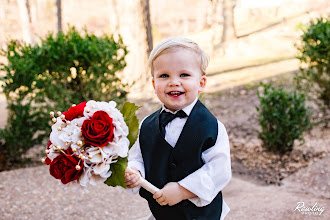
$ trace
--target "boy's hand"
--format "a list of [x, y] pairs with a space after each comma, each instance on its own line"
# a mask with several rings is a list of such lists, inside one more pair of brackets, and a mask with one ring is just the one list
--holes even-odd
[[191, 198], [195, 197], [195, 195], [186, 189], [182, 187], [182, 186], [175, 182], [171, 182], [167, 184], [162, 189], [155, 193], [153, 197], [159, 204], [163, 206], [166, 205], [172, 206], [182, 201], [182, 200]]
[[125, 184], [127, 187], [128, 188], [134, 188], [138, 186], [139, 186], [140, 182], [140, 177], [141, 177], [140, 173], [135, 167], [131, 167], [131, 170], [135, 171], [134, 172], [126, 170], [125, 173]]

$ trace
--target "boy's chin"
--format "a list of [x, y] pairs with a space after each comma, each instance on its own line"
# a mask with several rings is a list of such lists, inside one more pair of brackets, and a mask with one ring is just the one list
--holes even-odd
[[171, 107], [165, 105], [165, 108], [173, 112], [178, 111], [176, 110], [180, 110], [179, 109]]
[[169, 110], [173, 112], [178, 111], [176, 110], [180, 110], [190, 105], [191, 103], [190, 104], [182, 105], [165, 105], [167, 104], [163, 105]]

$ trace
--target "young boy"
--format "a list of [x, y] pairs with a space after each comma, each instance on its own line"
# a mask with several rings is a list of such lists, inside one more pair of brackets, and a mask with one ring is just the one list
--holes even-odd
[[[175, 37], [164, 40], [155, 47], [150, 55], [149, 61], [152, 77], [152, 83], [159, 100], [163, 103], [163, 107], [147, 117], [141, 122], [139, 135], [138, 139], [131, 149], [129, 155], [129, 167], [140, 172], [125, 174], [125, 184], [135, 192], [140, 191], [140, 195], [147, 200], [152, 214], [149, 219], [171, 220], [198, 219], [216, 220], [223, 219], [230, 209], [223, 200], [221, 191], [227, 184], [231, 178], [230, 148], [227, 134], [224, 125], [216, 119], [198, 99], [199, 93], [204, 90], [206, 83], [205, 71], [208, 64], [208, 58], [204, 51], [195, 43], [185, 38]], [[161, 189], [153, 195], [144, 189], [139, 187], [140, 174], [157, 187]]]

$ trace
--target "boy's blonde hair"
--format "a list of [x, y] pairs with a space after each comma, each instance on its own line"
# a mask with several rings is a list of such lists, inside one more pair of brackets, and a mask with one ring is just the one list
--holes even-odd
[[152, 77], [153, 75], [153, 61], [159, 56], [167, 51], [171, 49], [180, 48], [191, 50], [197, 54], [200, 58], [200, 68], [203, 75], [207, 74], [206, 73], [206, 69], [208, 65], [209, 59], [208, 55], [200, 48], [198, 44], [189, 39], [182, 37], [171, 37], [160, 42], [151, 52], [149, 58], [149, 64]]

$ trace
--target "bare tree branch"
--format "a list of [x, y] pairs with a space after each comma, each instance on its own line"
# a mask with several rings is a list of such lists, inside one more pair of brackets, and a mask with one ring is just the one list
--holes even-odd
[[57, 20], [58, 28], [58, 32], [61, 32], [62, 30], [62, 11], [61, 4], [62, 6], [61, 1], [62, 0], [56, 0], [57, 8]]

